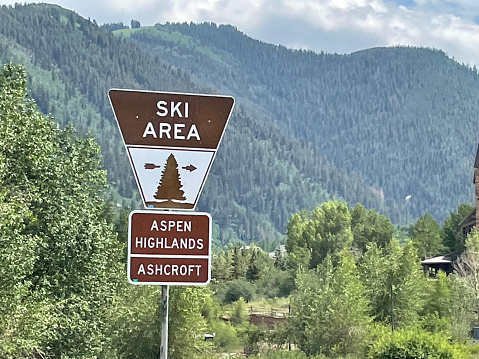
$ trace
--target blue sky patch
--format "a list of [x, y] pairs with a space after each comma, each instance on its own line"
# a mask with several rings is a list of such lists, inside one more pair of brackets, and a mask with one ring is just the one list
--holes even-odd
[[402, 5], [407, 7], [411, 7], [416, 4], [415, 3], [414, 0], [392, 0], [398, 5]]

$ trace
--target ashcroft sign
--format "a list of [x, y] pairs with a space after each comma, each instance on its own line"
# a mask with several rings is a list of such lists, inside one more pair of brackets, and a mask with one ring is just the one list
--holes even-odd
[[209, 283], [211, 274], [211, 218], [208, 213], [190, 212], [183, 213], [177, 212], [163, 212], [152, 210], [131, 211], [129, 223], [128, 256], [128, 278], [131, 284], [180, 285], [205, 285]]
[[233, 97], [222, 96], [122, 90], [113, 89], [108, 93], [145, 206], [153, 208], [174, 209], [194, 209], [212, 164], [234, 104]]

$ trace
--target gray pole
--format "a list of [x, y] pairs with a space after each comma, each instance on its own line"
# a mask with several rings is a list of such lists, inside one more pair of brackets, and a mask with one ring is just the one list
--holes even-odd
[[160, 354], [159, 359], [167, 359], [168, 355], [168, 289], [169, 289], [168, 285], [162, 285], [161, 300], [162, 314], [161, 331], [161, 335]]
[[390, 288], [391, 306], [391, 314], [390, 312], [391, 318], [391, 327], [393, 334], [394, 332], [394, 325], [395, 327], [394, 318], [394, 298], [393, 287], [392, 283]]

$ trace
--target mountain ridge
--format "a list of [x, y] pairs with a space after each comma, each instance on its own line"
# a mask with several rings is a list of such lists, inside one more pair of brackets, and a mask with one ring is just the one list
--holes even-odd
[[[195, 85], [184, 69], [164, 62], [160, 56], [144, 52], [136, 45], [113, 35], [96, 24], [60, 7], [43, 4], [18, 5], [14, 7], [0, 6], [0, 59], [3, 63], [13, 61], [24, 62], [29, 74], [30, 93], [44, 113], [51, 113], [63, 127], [71, 122], [80, 133], [94, 135], [102, 148], [104, 166], [108, 170], [111, 187], [109, 194], [112, 200], [127, 205], [139, 206], [139, 196], [107, 97], [107, 89], [114, 88], [182, 92], [216, 93], [215, 86]], [[366, 206], [380, 209], [381, 201], [359, 176], [348, 177], [345, 171], [337, 169], [310, 147], [302, 145], [279, 126], [264, 118], [270, 113], [259, 107], [249, 108], [240, 103], [234, 112], [199, 202], [198, 209], [210, 212], [216, 224], [215, 231], [216, 244], [223, 245], [236, 241], [251, 242], [263, 242], [265, 248], [274, 249], [281, 239], [291, 214], [304, 209], [310, 209], [333, 197], [343, 197], [352, 203], [361, 202]], [[347, 191], [346, 187], [355, 188], [354, 192]]]

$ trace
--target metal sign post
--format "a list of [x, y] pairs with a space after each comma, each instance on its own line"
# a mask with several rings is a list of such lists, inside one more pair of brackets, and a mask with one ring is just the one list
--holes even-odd
[[167, 359], [168, 355], [168, 317], [169, 319], [168, 310], [169, 312], [168, 303], [168, 295], [169, 289], [168, 285], [161, 285], [162, 290], [160, 304], [162, 310], [161, 333], [160, 354], [159, 359]]

